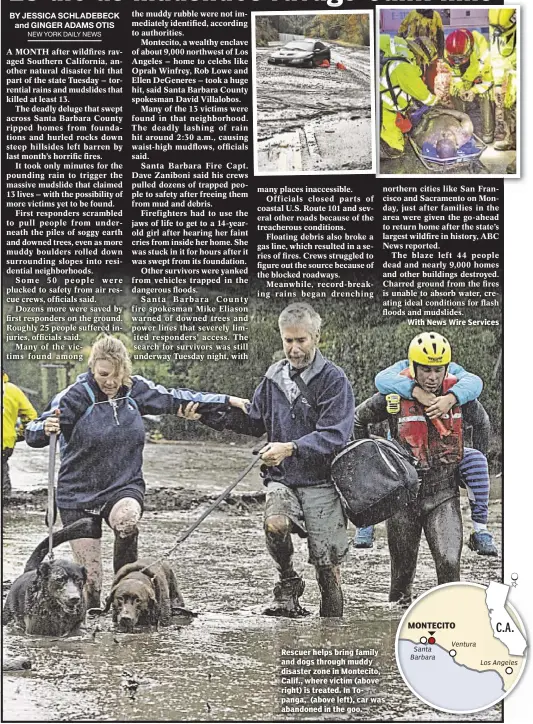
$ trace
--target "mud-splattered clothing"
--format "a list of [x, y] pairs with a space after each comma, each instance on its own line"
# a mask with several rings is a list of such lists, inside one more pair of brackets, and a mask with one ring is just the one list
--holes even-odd
[[[486, 524], [488, 520], [488, 503], [490, 488], [490, 481], [486, 456], [480, 451], [465, 447], [463, 459], [459, 464], [459, 473], [463, 482], [467, 489], [472, 515], [472, 520], [476, 522]], [[396, 393], [407, 399], [413, 399], [412, 394], [416, 381], [399, 373], [409, 367], [409, 361], [405, 359], [398, 362], [377, 374], [374, 383], [381, 394]], [[475, 399], [481, 394], [483, 386], [482, 380], [476, 375], [468, 372], [458, 364], [451, 362], [447, 369], [459, 381], [448, 390], [453, 393], [459, 404], [463, 405]], [[485, 440], [482, 436], [481, 440], [484, 444]]]
[[61, 428], [61, 464], [58, 478], [57, 497], [58, 507], [68, 509], [97, 509], [112, 500], [127, 496], [135, 498], [142, 504], [145, 489], [142, 468], [145, 433], [141, 415], [176, 413], [181, 404], [198, 401], [205, 412], [227, 407], [229, 397], [179, 389], [167, 389], [139, 376], [133, 376], [131, 388], [122, 386], [114, 399], [110, 400], [98, 387], [91, 372], [81, 375], [74, 384], [56, 396], [45, 413], [29, 425], [26, 431], [26, 440], [31, 447], [43, 447], [49, 444], [49, 438], [44, 431], [44, 421], [59, 407]]
[[226, 416], [225, 426], [237, 432], [259, 437], [266, 433], [270, 442], [296, 442], [297, 452], [283, 461], [279, 466], [264, 468], [265, 482], [276, 481], [291, 487], [315, 485], [328, 482], [330, 465], [335, 454], [342, 449], [351, 436], [355, 404], [352, 388], [342, 369], [325, 359], [317, 349], [313, 362], [301, 374], [301, 378], [315, 398], [310, 403], [299, 390], [289, 386], [284, 372], [290, 363], [285, 359], [271, 366], [254, 394], [248, 416], [233, 408]]
[[411, 106], [413, 99], [427, 106], [434, 106], [437, 102], [437, 98], [428, 88], [422, 76], [422, 71], [417, 65], [415, 57], [404, 40], [398, 37], [392, 38], [387, 35], [380, 35], [380, 41], [381, 71], [380, 75], [381, 125], [380, 137], [390, 148], [403, 152], [405, 145], [404, 133], [397, 124], [399, 116], [404, 114]]
[[[438, 505], [449, 498], [458, 494], [458, 463], [447, 465], [436, 465], [427, 470], [419, 470], [422, 482], [419, 494], [423, 513]], [[367, 436], [367, 425], [388, 419], [392, 437], [398, 439], [398, 429], [397, 416], [388, 414], [386, 397], [378, 393], [358, 406], [355, 413], [354, 436], [359, 438]], [[488, 416], [482, 405], [476, 399], [461, 406], [464, 423], [472, 425], [473, 431], [473, 446], [482, 451], [486, 451], [488, 447], [490, 428]], [[437, 434], [432, 425], [428, 426], [433, 434]]]
[[293, 531], [303, 538], [307, 538], [309, 555], [308, 562], [317, 567], [337, 566], [343, 561], [350, 546], [346, 530], [346, 520], [338, 493], [330, 483], [290, 488], [280, 483], [269, 482], [266, 489], [266, 503], [264, 515], [265, 520], [271, 516], [283, 515], [289, 518], [293, 527]]

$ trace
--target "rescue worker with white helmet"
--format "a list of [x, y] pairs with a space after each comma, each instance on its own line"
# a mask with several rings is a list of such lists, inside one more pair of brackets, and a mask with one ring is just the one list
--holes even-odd
[[[501, 151], [516, 150], [516, 112], [517, 90], [516, 72], [517, 52], [517, 27], [516, 10], [512, 8], [495, 8], [488, 10], [490, 35], [491, 62], [494, 81], [494, 93], [497, 110], [503, 110], [504, 138], [494, 144], [495, 150]], [[516, 173], [516, 168], [516, 157], [507, 168], [507, 173]]]
[[[459, 580], [462, 543], [462, 524], [458, 484], [458, 466], [463, 457], [463, 422], [473, 425], [473, 447], [482, 450], [487, 448], [490, 428], [487, 414], [477, 399], [461, 406], [457, 400], [446, 415], [439, 418], [429, 418], [422, 404], [412, 399], [400, 398], [400, 402], [391, 406], [385, 395], [378, 393], [355, 408], [354, 437], [360, 438], [368, 437], [367, 425], [388, 420], [391, 436], [409, 451], [417, 461], [421, 483], [416, 504], [399, 509], [387, 522], [387, 534], [391, 560], [391, 583], [389, 600], [408, 605], [412, 597], [412, 589], [421, 534], [423, 529], [436, 566], [438, 584]], [[456, 378], [447, 372], [451, 359], [451, 347], [447, 339], [435, 332], [426, 332], [417, 335], [410, 344], [408, 354], [409, 366], [402, 373], [427, 393], [442, 397], [457, 383]]]
[[435, 44], [431, 39], [424, 37], [405, 39], [382, 34], [380, 38], [380, 54], [381, 62], [380, 85], [381, 113], [381, 148], [383, 156], [390, 158], [401, 156], [405, 148], [405, 135], [411, 128], [411, 124], [406, 114], [414, 100], [425, 106], [434, 106], [437, 102], [437, 97], [430, 91], [423, 78], [423, 74], [428, 65], [438, 56]]
[[482, 139], [487, 144], [494, 142], [494, 104], [492, 98], [493, 79], [490, 58], [490, 50], [488, 42], [481, 33], [462, 28], [452, 32], [446, 39], [445, 52], [445, 59], [451, 70], [450, 92], [456, 109], [463, 112], [467, 112], [467, 105], [477, 100], [481, 109]]

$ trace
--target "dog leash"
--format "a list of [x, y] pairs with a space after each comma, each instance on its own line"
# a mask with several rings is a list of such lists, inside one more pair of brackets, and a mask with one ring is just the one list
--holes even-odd
[[[241, 473], [236, 480], [231, 483], [208, 507], [197, 520], [194, 521], [178, 538], [176, 542], [169, 551], [138, 571], [138, 573], [142, 573], [168, 558], [176, 551], [180, 544], [184, 542], [217, 507], [248, 474], [260, 459], [258, 455], [263, 446], [253, 450], [254, 458], [250, 463]], [[103, 608], [93, 608], [88, 610], [88, 615], [100, 615], [109, 611], [111, 600], [109, 596]]]
[[258, 455], [259, 450], [254, 450], [253, 454], [257, 456], [252, 461], [233, 483], [231, 483], [208, 507], [199, 518], [186, 529], [178, 538], [173, 547], [163, 556], [161, 560], [169, 557], [174, 553], [181, 543], [183, 543], [218, 506], [230, 493], [250, 472], [260, 459]]
[[47, 511], [48, 533], [49, 540], [48, 543], [48, 556], [50, 561], [54, 560], [53, 543], [53, 528], [55, 520], [54, 480], [55, 476], [56, 449], [57, 437], [57, 433], [51, 431], [49, 446], [50, 444], [48, 466], [48, 496]]

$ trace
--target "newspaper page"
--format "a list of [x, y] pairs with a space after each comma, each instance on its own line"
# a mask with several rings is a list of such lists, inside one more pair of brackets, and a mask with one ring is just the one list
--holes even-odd
[[[5, 0], [2, 4], [2, 359], [3, 721], [526, 721], [532, 690], [527, 685], [527, 612], [530, 600], [527, 390], [523, 390], [532, 334], [527, 295], [531, 265], [527, 131], [532, 117], [525, 73], [531, 2], [379, 2], [348, 0]], [[504, 238], [506, 243], [506, 405], [503, 399]]]

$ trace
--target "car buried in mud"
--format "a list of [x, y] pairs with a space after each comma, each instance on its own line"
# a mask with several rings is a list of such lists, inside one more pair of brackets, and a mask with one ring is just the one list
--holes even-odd
[[330, 48], [320, 41], [312, 39], [305, 39], [291, 41], [274, 52], [268, 59], [268, 63], [272, 65], [282, 64], [285, 65], [318, 66], [325, 60], [331, 61], [331, 53]]

